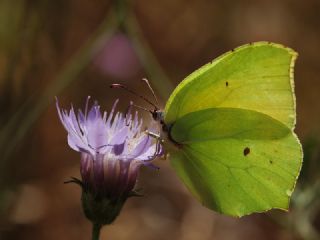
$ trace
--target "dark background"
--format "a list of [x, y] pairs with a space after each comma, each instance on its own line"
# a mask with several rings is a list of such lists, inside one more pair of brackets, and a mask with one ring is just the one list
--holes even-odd
[[[101, 239], [186, 239], [231, 239], [319, 239], [320, 223], [319, 203], [320, 189], [319, 174], [320, 94], [320, 0], [301, 1], [287, 0], [234, 1], [212, 0], [113, 1], [99, 0], [0, 0], [0, 239], [79, 239], [89, 239], [91, 227], [82, 214], [80, 203], [80, 189], [74, 185], [64, 185], [63, 181], [72, 176], [79, 177], [79, 154], [71, 150], [67, 145], [66, 133], [58, 119], [54, 103], [54, 96], [58, 96], [63, 106], [69, 108], [71, 101], [77, 107], [83, 107], [86, 96], [90, 95], [108, 109], [116, 98], [120, 98], [120, 110], [124, 110], [130, 100], [134, 100], [137, 104], [146, 105], [142, 101], [122, 91], [109, 89], [109, 83], [124, 83], [146, 96], [151, 96], [139, 80], [143, 77], [148, 77], [164, 105], [173, 88], [188, 74], [223, 53], [245, 43], [264, 40], [280, 43], [295, 49], [299, 54], [295, 70], [295, 78], [297, 102], [297, 133], [303, 144], [305, 151], [304, 166], [288, 213], [275, 210], [265, 214], [256, 214], [238, 219], [222, 216], [203, 207], [192, 197], [174, 174], [168, 161], [155, 161], [161, 170], [142, 169], [138, 184], [144, 188], [145, 198], [129, 199], [116, 223], [103, 229]], [[145, 114], [146, 121], [151, 120]]]

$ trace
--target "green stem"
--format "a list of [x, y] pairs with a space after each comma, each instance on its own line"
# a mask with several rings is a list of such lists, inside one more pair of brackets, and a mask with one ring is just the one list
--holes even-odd
[[100, 232], [102, 225], [95, 223], [93, 223], [92, 232], [92, 240], [99, 240]]

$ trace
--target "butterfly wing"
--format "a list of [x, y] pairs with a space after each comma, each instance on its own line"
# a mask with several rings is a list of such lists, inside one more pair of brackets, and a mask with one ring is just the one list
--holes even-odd
[[193, 194], [206, 206], [217, 211], [234, 216], [240, 216], [254, 212], [259, 212], [274, 208], [287, 209], [294, 186], [301, 167], [302, 157], [301, 145], [293, 132], [295, 121], [295, 102], [293, 84], [293, 68], [296, 54], [293, 50], [274, 44], [260, 42], [240, 47], [231, 52], [227, 53], [193, 73], [179, 84], [168, 100], [165, 110], [165, 124], [173, 124], [169, 134], [173, 140], [180, 144], [179, 148], [172, 149], [170, 158], [173, 166], [179, 176]]
[[165, 121], [168, 125], [188, 113], [212, 107], [229, 107], [253, 110], [264, 113], [284, 123], [291, 129], [295, 123], [295, 100], [294, 93], [293, 72], [294, 62], [297, 55], [292, 49], [286, 48], [278, 44], [262, 42], [258, 42], [239, 47], [219, 57], [191, 74], [179, 84], [171, 95], [165, 107]]
[[199, 201], [209, 208], [228, 215], [240, 216], [255, 212], [261, 212], [274, 208], [287, 209], [289, 202], [301, 165], [301, 148], [299, 142], [286, 125], [262, 113], [250, 110], [231, 108], [211, 108], [186, 114], [173, 125], [171, 132], [175, 140], [181, 144], [181, 148], [171, 152], [170, 158], [172, 165], [182, 180]]

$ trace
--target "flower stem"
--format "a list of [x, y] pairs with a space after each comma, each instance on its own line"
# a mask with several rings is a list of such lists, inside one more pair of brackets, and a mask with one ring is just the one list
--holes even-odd
[[100, 232], [102, 225], [95, 223], [93, 223], [92, 234], [92, 240], [99, 240]]

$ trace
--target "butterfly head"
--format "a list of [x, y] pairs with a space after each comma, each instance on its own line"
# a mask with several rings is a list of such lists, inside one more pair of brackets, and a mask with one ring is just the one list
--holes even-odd
[[130, 93], [135, 95], [142, 99], [153, 107], [153, 110], [150, 110], [146, 108], [137, 105], [131, 104], [134, 106], [143, 110], [147, 111], [151, 113], [152, 117], [155, 121], [159, 122], [163, 125], [164, 123], [163, 118], [164, 120], [163, 111], [159, 109], [158, 104], [159, 106], [159, 103], [154, 91], [151, 86], [148, 80], [144, 78], [144, 79], [141, 80], [146, 84], [148, 88], [151, 92], [154, 98], [155, 102], [155, 103], [144, 96], [139, 94], [126, 86], [122, 84], [111, 84], [110, 87], [113, 88], [121, 88], [125, 90]]
[[155, 110], [151, 111], [152, 117], [155, 121], [162, 123], [161, 124], [165, 122], [163, 122], [164, 116], [162, 115], [164, 115], [162, 110], [157, 109], [153, 109]]
[[159, 102], [154, 91], [151, 86], [148, 80], [144, 78], [144, 79], [141, 80], [145, 83], [152, 94], [154, 98], [155, 102], [151, 101], [147, 98], [144, 96], [139, 94], [126, 86], [122, 84], [111, 84], [110, 87], [113, 88], [121, 88], [134, 95], [140, 98], [153, 107], [153, 110], [143, 107], [133, 104], [130, 105], [140, 109], [148, 112], [151, 113], [153, 119], [161, 124], [162, 128], [164, 132], [169, 132], [170, 126], [166, 125], [164, 121], [164, 112], [157, 106], [159, 106]]

